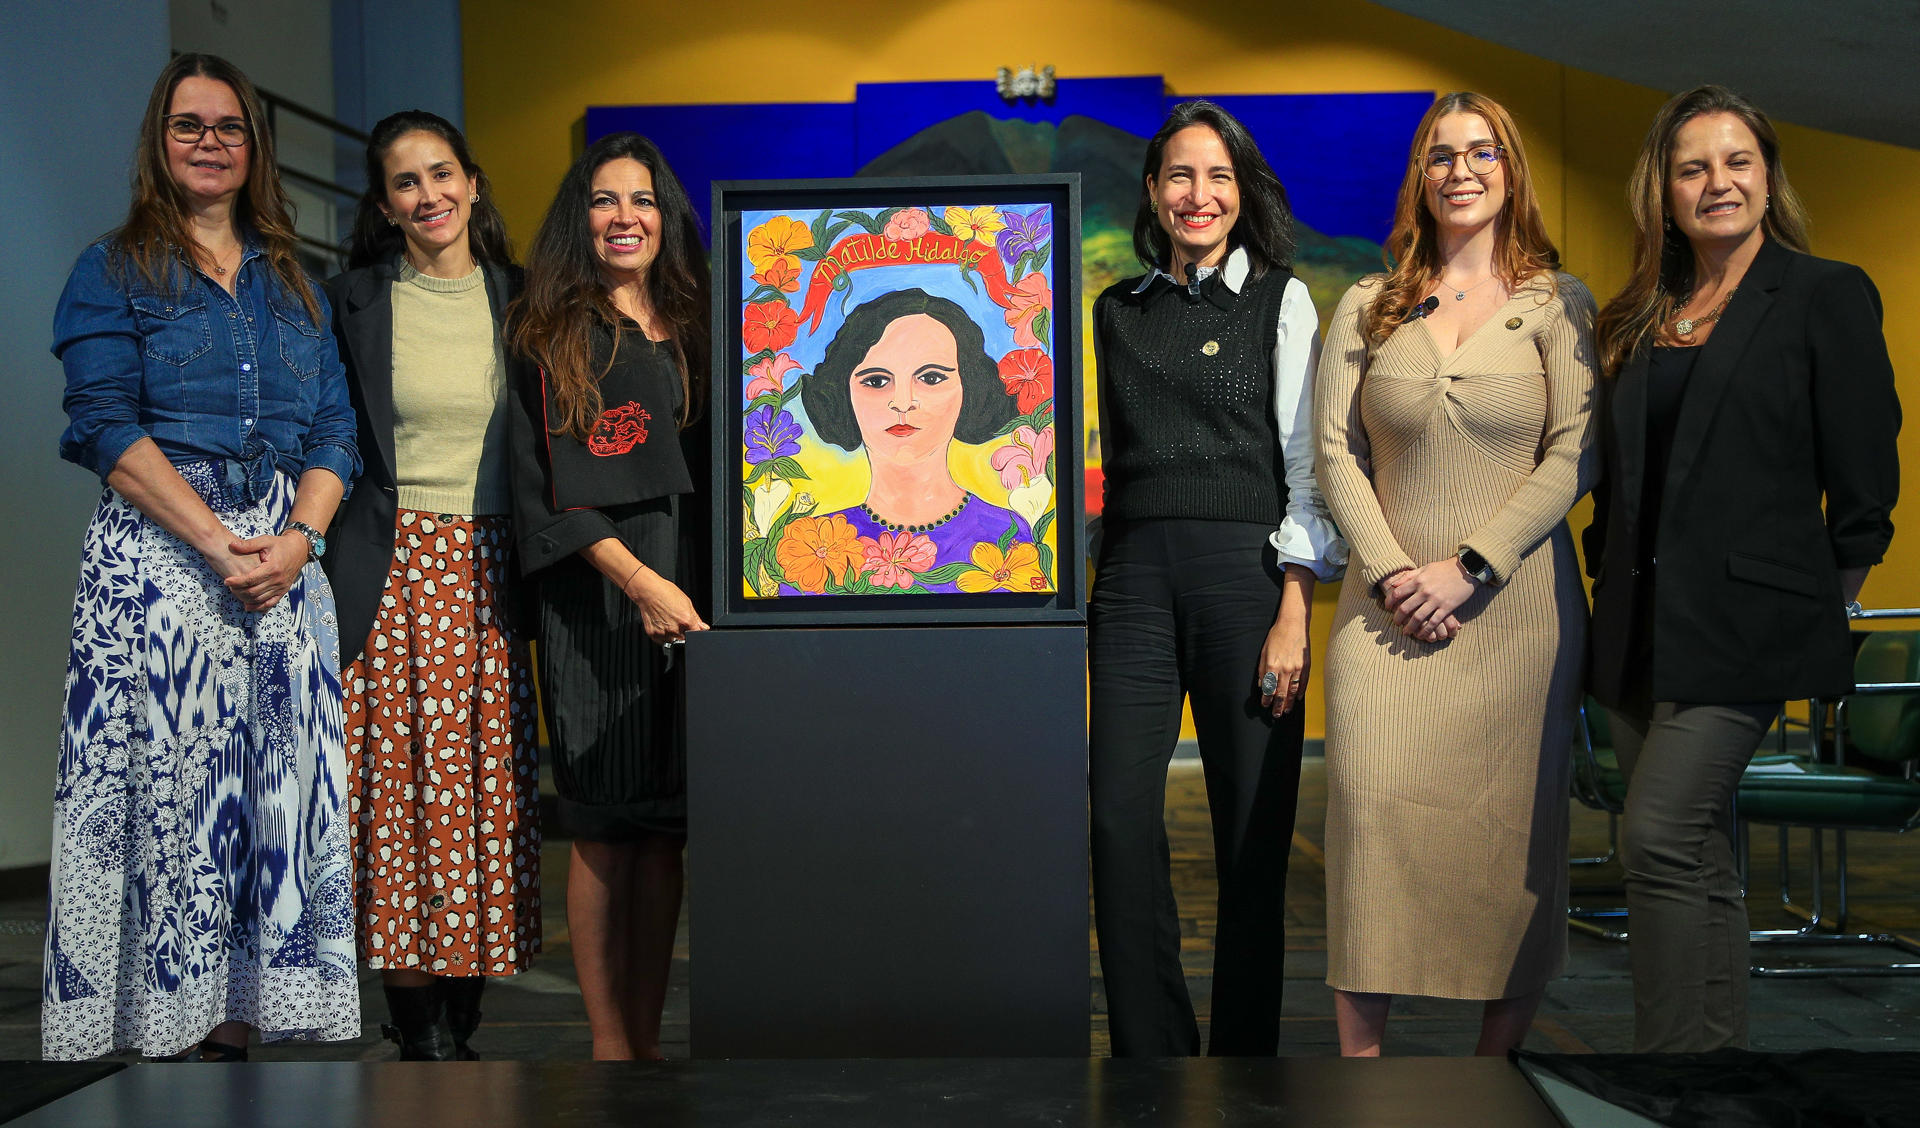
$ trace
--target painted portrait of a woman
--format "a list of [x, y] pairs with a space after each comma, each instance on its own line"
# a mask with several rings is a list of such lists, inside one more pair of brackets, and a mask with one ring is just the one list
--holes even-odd
[[[850, 313], [802, 386], [801, 398], [817, 438], [849, 452], [865, 451], [871, 480], [863, 502], [818, 518], [782, 543], [781, 562], [794, 588], [819, 590], [807, 581], [810, 565], [838, 578], [850, 562], [875, 586], [923, 591], [1050, 590], [1052, 581], [1041, 567], [1032, 529], [1024, 518], [971, 492], [956, 481], [949, 459], [952, 445], [989, 443], [1019, 412], [987, 348], [981, 328], [953, 301], [913, 288], [893, 291], [865, 302]], [[929, 582], [922, 574], [949, 564], [982, 564], [980, 547], [996, 548], [993, 568], [966, 572], [946, 582]]]

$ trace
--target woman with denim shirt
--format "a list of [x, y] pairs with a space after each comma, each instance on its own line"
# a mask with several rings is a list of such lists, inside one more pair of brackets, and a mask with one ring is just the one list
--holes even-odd
[[141, 127], [128, 220], [80, 256], [56, 310], [54, 351], [66, 370], [64, 457], [97, 472], [107, 487], [86, 535], [75, 609], [58, 777], [43, 996], [43, 1053], [52, 1059], [125, 1052], [244, 1061], [250, 1026], [267, 1039], [350, 1039], [360, 1032], [352, 920], [337, 633], [332, 597], [317, 563], [326, 527], [360, 467], [353, 415], [322, 298], [302, 273], [260, 102], [247, 78], [222, 58], [188, 53], [172, 60], [157, 79]]

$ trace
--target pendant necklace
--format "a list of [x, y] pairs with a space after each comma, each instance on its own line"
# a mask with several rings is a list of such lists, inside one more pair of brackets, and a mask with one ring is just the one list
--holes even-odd
[[1491, 281], [1494, 275], [1490, 274], [1477, 283], [1463, 289], [1457, 287], [1450, 283], [1446, 282], [1444, 278], [1439, 279], [1441, 286], [1452, 291], [1454, 300], [1463, 301], [1470, 292]]
[[[1698, 328], [1717, 321], [1721, 317], [1738, 286], [1734, 286], [1709, 313], [1697, 318], [1678, 318], [1674, 323], [1674, 331], [1679, 338], [1690, 338]], [[1692, 294], [1679, 304], [1682, 309], [1691, 300]]]

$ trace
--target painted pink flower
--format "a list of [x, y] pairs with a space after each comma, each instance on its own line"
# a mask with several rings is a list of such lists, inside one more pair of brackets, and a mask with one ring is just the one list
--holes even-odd
[[1021, 425], [1013, 432], [1011, 444], [994, 451], [990, 459], [991, 466], [999, 473], [1003, 485], [1010, 489], [1014, 489], [1046, 475], [1047, 460], [1053, 455], [1055, 444], [1054, 429], [1051, 424], [1036, 431], [1032, 426]]
[[1035, 323], [1044, 313], [1050, 321], [1052, 294], [1048, 281], [1038, 271], [1025, 275], [1007, 294], [1005, 321], [1014, 331], [1014, 340], [1017, 345], [1030, 348], [1042, 348], [1046, 343], [1036, 334]]
[[911, 240], [927, 234], [932, 229], [928, 214], [925, 208], [914, 207], [902, 209], [894, 214], [885, 225], [883, 233], [889, 240]]
[[929, 537], [918, 533], [882, 531], [877, 538], [861, 537], [859, 543], [864, 555], [860, 571], [876, 585], [904, 590], [911, 587], [917, 574], [926, 572], [933, 567], [938, 551]]
[[766, 358], [750, 366], [748, 370], [751, 378], [745, 389], [745, 397], [749, 402], [765, 392], [780, 393], [784, 391], [784, 383], [786, 375], [801, 368], [787, 353], [782, 352], [773, 357]]

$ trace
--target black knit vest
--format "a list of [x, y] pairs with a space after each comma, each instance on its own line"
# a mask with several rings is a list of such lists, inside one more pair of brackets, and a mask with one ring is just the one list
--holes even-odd
[[1143, 294], [1133, 294], [1138, 278], [1109, 287], [1096, 304], [1095, 325], [1101, 346], [1099, 382], [1103, 428], [1100, 440], [1105, 478], [1104, 517], [1109, 520], [1174, 517], [1246, 521], [1278, 526], [1285, 511], [1287, 487], [1275, 416], [1272, 357], [1278, 342], [1278, 314], [1292, 271], [1275, 267], [1257, 279], [1249, 277], [1235, 295], [1217, 271], [1200, 285], [1200, 298], [1160, 277]]

